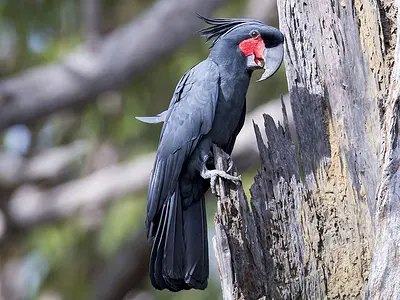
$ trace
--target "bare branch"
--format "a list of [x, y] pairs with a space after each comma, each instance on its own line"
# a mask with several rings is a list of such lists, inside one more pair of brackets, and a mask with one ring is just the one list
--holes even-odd
[[[104, 39], [95, 53], [83, 47], [65, 58], [62, 63], [53, 64], [33, 69], [9, 79], [0, 82], [0, 131], [13, 124], [29, 122], [40, 116], [44, 116], [63, 108], [89, 102], [100, 93], [115, 87], [141, 72], [150, 65], [157, 62], [164, 56], [181, 46], [194, 33], [200, 22], [195, 16], [195, 11], [207, 15], [225, 0], [190, 0], [182, 1], [178, 0], [164, 1], [155, 1], [154, 6], [145, 13], [126, 26], [114, 32]], [[157, 41], [156, 46], [153, 41]]]
[[147, 185], [153, 162], [153, 154], [136, 159], [128, 163], [104, 168], [84, 178], [62, 184], [46, 191], [42, 191], [37, 187], [30, 185], [24, 185], [15, 192], [11, 198], [9, 205], [9, 214], [16, 227], [21, 228], [25, 228], [45, 222], [52, 221], [71, 216], [80, 209], [91, 209], [94, 207], [99, 207], [109, 201], [119, 199], [124, 195], [131, 192], [141, 190]]
[[79, 161], [83, 156], [89, 152], [89, 143], [84, 141], [76, 141], [68, 146], [56, 147], [44, 150], [29, 160], [14, 154], [5, 152], [0, 153], [0, 186], [10, 189], [14, 188], [24, 183], [41, 182], [46, 181], [53, 184], [60, 182], [60, 178], [63, 175], [67, 175], [68, 170], [72, 168], [73, 163]]

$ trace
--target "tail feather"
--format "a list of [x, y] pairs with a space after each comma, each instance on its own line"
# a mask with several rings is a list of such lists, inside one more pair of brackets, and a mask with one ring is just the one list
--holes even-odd
[[209, 265], [208, 248], [206, 216], [205, 203], [204, 196], [201, 199], [191, 204], [187, 209], [183, 211], [184, 225], [184, 239], [186, 244], [185, 255], [185, 281], [188, 285], [196, 288], [197, 289], [204, 289], [207, 287], [207, 283], [209, 271]]
[[162, 259], [164, 251], [166, 223], [165, 221], [167, 212], [167, 207], [168, 203], [166, 203], [163, 208], [161, 213], [160, 222], [155, 237], [153, 244], [151, 256], [150, 261], [150, 279], [152, 284], [155, 288], [160, 290], [164, 289], [168, 287], [162, 275]]
[[204, 289], [207, 287], [208, 271], [208, 255], [206, 218], [204, 197], [192, 203], [189, 207], [183, 208], [178, 184], [172, 197], [165, 202], [163, 207], [157, 232], [154, 240], [150, 264], [150, 276], [153, 286], [157, 289], [168, 289], [171, 291], [185, 290], [193, 288], [198, 289]]
[[164, 248], [163, 269], [164, 278], [168, 285], [174, 290], [180, 290], [180, 287], [185, 285], [183, 278], [184, 261], [182, 259], [185, 249], [183, 238], [183, 226], [181, 197], [180, 196], [179, 188], [176, 188], [175, 192], [169, 202], [166, 237]]

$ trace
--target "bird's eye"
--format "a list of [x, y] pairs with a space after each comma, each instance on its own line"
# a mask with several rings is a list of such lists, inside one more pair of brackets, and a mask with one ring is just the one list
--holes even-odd
[[254, 30], [250, 32], [250, 36], [253, 38], [255, 38], [259, 36], [259, 32], [256, 30]]

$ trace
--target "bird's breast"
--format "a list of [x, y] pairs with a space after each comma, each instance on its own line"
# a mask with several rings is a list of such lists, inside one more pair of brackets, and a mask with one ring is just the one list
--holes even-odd
[[229, 81], [221, 81], [221, 89], [220, 87], [218, 102], [216, 108], [213, 125], [210, 134], [214, 142], [215, 143], [221, 146], [225, 146], [230, 138], [234, 133], [239, 123], [245, 103], [247, 90], [248, 86], [248, 82], [238, 82], [234, 80]]

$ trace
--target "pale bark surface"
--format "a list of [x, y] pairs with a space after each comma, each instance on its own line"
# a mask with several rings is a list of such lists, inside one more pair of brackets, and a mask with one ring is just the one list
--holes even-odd
[[278, 2], [281, 28], [286, 37], [285, 63], [290, 97], [298, 140], [295, 144], [290, 136], [287, 121], [277, 127], [271, 117], [265, 116], [264, 127], [268, 141], [264, 145], [259, 128], [255, 126], [262, 166], [251, 189], [250, 209], [241, 188], [223, 187], [216, 219], [217, 238], [215, 247], [221, 251], [217, 241], [229, 245], [222, 256], [217, 250], [222, 278], [226, 278], [227, 257], [231, 256], [232, 282], [223, 280], [224, 299], [398, 299], [400, 292], [400, 143], [398, 138], [399, 128], [399, 79], [398, 48], [396, 44], [397, 22], [397, 7], [394, 1], [357, 0], [353, 1], [308, 1], [282, 0]]

